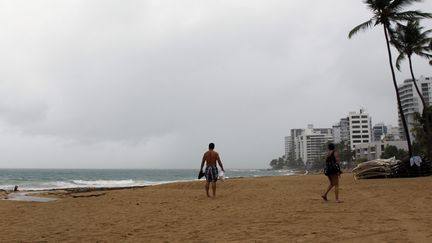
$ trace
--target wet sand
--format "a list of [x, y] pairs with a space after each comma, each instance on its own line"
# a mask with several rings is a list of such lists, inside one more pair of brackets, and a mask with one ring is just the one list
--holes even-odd
[[322, 175], [292, 176], [232, 179], [218, 183], [218, 190], [216, 199], [210, 199], [205, 196], [203, 181], [161, 185], [142, 188], [81, 192], [50, 192], [44, 196], [57, 197], [58, 201], [38, 202], [0, 201], [0, 242], [196, 242], [220, 242], [233, 241], [248, 242], [255, 241], [288, 242], [429, 242], [432, 238], [432, 177], [405, 179], [384, 179], [355, 181], [351, 174], [344, 174], [341, 183], [341, 198], [345, 202], [340, 204], [335, 203], [333, 190], [329, 195], [330, 201], [325, 202], [319, 197], [327, 185], [327, 178]]

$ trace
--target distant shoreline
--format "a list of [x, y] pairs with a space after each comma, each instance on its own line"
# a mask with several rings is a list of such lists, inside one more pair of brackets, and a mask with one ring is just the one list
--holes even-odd
[[[38, 197], [37, 195], [48, 196], [69, 195], [67, 194], [79, 193], [98, 192], [120, 190], [137, 189], [162, 185], [182, 183], [189, 183], [194, 182], [205, 181], [205, 179], [192, 179], [190, 180], [168, 181], [165, 182], [146, 185], [127, 186], [111, 187], [80, 187], [41, 189], [19, 190], [17, 191], [0, 189], [0, 199], [7, 200], [10, 194], [19, 193], [24, 193], [31, 194], [33, 198], [33, 196]], [[252, 176], [243, 176], [227, 177], [223, 180], [230, 180], [250, 178], [270, 177], [287, 176], [293, 176], [306, 175], [305, 171], [283, 170], [274, 170], [277, 171], [290, 171], [293, 173], [289, 175], [274, 175]]]
[[[136, 171], [132, 170], [63, 170], [55, 170], [14, 170], [7, 173], [6, 179], [0, 180], [0, 191], [11, 192], [17, 184], [19, 191], [27, 191], [31, 192], [36, 191], [65, 190], [93, 190], [93, 188], [99, 188], [100, 190], [128, 188], [148, 186], [170, 183], [195, 181], [198, 170], [140, 170]], [[267, 176], [291, 175], [304, 173], [303, 171], [287, 170], [277, 170], [249, 169], [245, 170], [239, 169], [227, 169], [225, 174], [226, 178], [233, 178]]]

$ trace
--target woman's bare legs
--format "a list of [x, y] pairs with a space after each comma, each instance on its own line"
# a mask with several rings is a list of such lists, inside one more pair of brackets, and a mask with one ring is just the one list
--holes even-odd
[[330, 176], [328, 176], [329, 181], [329, 185], [325, 193], [320, 197], [324, 198], [322, 199], [326, 201], [328, 200], [327, 197], [328, 192], [332, 189], [333, 185], [332, 180]]
[[335, 189], [335, 198], [337, 203], [343, 202], [339, 200], [339, 174], [335, 174], [337, 175], [331, 175], [332, 184], [334, 185]]
[[329, 182], [330, 183], [325, 193], [321, 196], [323, 199], [323, 200], [327, 201], [327, 195], [332, 188], [335, 187], [335, 198], [337, 203], [341, 203], [343, 201], [339, 200], [339, 176], [337, 173], [336, 175], [332, 175], [328, 176]]

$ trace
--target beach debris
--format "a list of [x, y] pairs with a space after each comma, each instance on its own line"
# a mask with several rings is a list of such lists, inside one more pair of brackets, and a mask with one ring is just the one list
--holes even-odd
[[91, 197], [99, 197], [104, 195], [107, 193], [99, 193], [101, 194], [96, 194], [80, 195], [74, 195], [71, 197], [76, 198]]

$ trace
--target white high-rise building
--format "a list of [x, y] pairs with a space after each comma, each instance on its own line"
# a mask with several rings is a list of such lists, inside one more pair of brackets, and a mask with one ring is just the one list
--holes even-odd
[[368, 113], [365, 112], [364, 109], [360, 109], [360, 113], [354, 112], [350, 112], [349, 115], [349, 119], [350, 141], [350, 145], [352, 150], [354, 150], [356, 145], [371, 142], [372, 138], [371, 128], [371, 118]]
[[291, 150], [294, 155], [295, 159], [301, 158], [305, 164], [312, 163], [320, 161], [323, 155], [325, 148], [325, 144], [329, 142], [333, 142], [333, 128], [313, 128], [313, 125], [308, 125], [308, 129], [292, 129], [291, 132]]
[[387, 128], [387, 133], [385, 137], [385, 140], [388, 141], [397, 141], [401, 140], [400, 131], [399, 127], [395, 127], [391, 125], [388, 125]]
[[339, 123], [337, 123], [332, 126], [333, 132], [333, 139], [335, 144], [337, 144], [341, 142], [342, 141], [341, 136], [341, 128]]
[[380, 122], [382, 123], [378, 123], [373, 126], [373, 140], [371, 141], [382, 141], [385, 137], [387, 134], [387, 127], [384, 123]]
[[[401, 103], [404, 114], [410, 133], [410, 137], [413, 142], [414, 139], [412, 132], [413, 125], [415, 122], [415, 113], [422, 113], [423, 105], [416, 89], [411, 79], [406, 79], [404, 83], [398, 86], [398, 91], [401, 99]], [[432, 77], [426, 77], [422, 76], [417, 80], [417, 84], [423, 97], [427, 105], [432, 105]], [[403, 140], [405, 140], [405, 134], [403, 126], [399, 114], [399, 120], [400, 134]]]
[[349, 142], [350, 138], [350, 132], [349, 121], [349, 117], [340, 119], [341, 135], [341, 141], [348, 142]]
[[390, 145], [406, 151], [408, 150], [408, 147], [406, 141], [400, 141], [402, 140], [398, 141], [375, 141], [370, 143], [364, 144], [358, 144], [356, 147], [355, 156], [356, 154], [356, 159], [364, 159], [371, 160], [380, 159], [382, 155], [385, 150], [385, 147]]
[[304, 129], [291, 129], [291, 136], [290, 151], [292, 154], [292, 155], [296, 160], [300, 158], [300, 143], [298, 137], [302, 135], [304, 133]]
[[346, 143], [349, 142], [350, 137], [349, 136], [349, 118], [342, 118], [338, 123], [334, 124], [332, 128], [333, 128], [334, 143], [346, 142]]
[[285, 160], [288, 160], [290, 153], [290, 152], [292, 145], [291, 146], [292, 141], [291, 136], [286, 136], [285, 139]]

